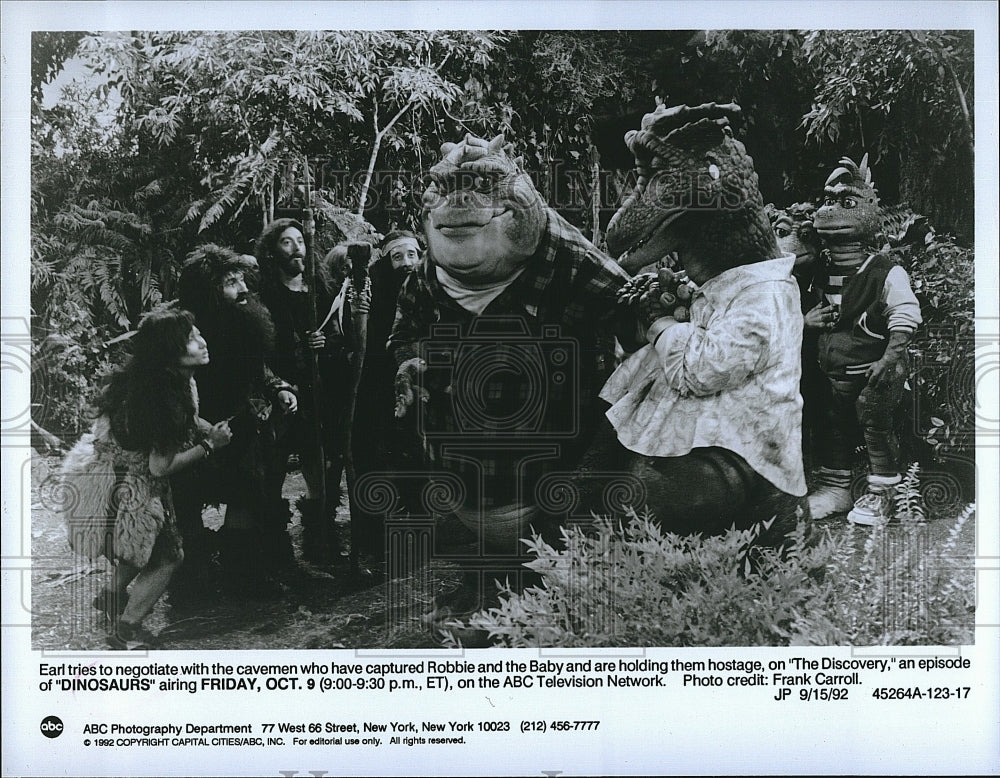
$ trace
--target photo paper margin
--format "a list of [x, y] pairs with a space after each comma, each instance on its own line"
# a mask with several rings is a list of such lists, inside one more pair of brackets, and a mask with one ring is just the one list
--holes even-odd
[[[994, 773], [1000, 771], [1000, 555], [998, 539], [997, 376], [997, 7], [990, 3], [708, 3], [648, 2], [546, 3], [544, 8], [518, 3], [209, 3], [3, 3], [3, 446], [3, 702], [5, 775], [198, 775], [310, 773], [433, 774], [713, 773], [768, 772]], [[526, 739], [519, 733], [486, 741], [483, 748], [352, 751], [289, 751], [284, 754], [178, 749], [161, 763], [159, 750], [99, 750], [41, 736], [39, 722], [62, 711], [37, 689], [40, 652], [30, 650], [30, 549], [29, 450], [22, 431], [28, 408], [27, 320], [28, 316], [28, 49], [31, 29], [220, 29], [233, 27], [299, 29], [451, 27], [494, 29], [564, 28], [568, 21], [581, 28], [665, 28], [710, 29], [749, 27], [800, 28], [976, 28], [976, 192], [977, 318], [994, 338], [976, 363], [983, 423], [978, 451], [977, 516], [977, 644], [948, 650], [971, 658], [981, 673], [966, 706], [931, 708], [933, 719], [904, 703], [865, 704], [843, 711], [832, 705], [779, 708], [763, 694], [739, 705], [722, 704], [707, 694], [678, 696], [686, 707], [676, 709], [670, 696], [638, 691], [599, 703], [606, 728], [581, 739]], [[229, 721], [243, 713], [244, 697], [194, 695], [189, 703], [174, 695], [164, 707], [184, 720]], [[126, 699], [110, 694], [86, 697], [92, 718], [141, 718], [146, 699]], [[439, 704], [440, 698], [421, 696], [406, 717], [488, 718], [482, 699], [476, 707]], [[582, 710], [583, 692], [549, 691], [544, 716], [595, 718], [592, 704]], [[267, 710], [255, 710], [256, 719], [302, 720], [304, 700], [266, 695]], [[197, 652], [202, 661], [218, 661], [221, 653], [260, 664], [310, 658], [315, 652]], [[391, 698], [380, 698], [377, 709], [342, 714], [346, 720], [386, 720], [403, 715]], [[465, 652], [477, 660], [550, 658], [554, 651], [490, 651]], [[641, 651], [602, 651], [592, 655], [672, 658], [686, 654], [676, 649]], [[315, 717], [337, 720], [337, 699], [323, 696]], [[715, 651], [720, 656], [785, 656], [788, 650]], [[339, 657], [378, 656], [381, 652], [338, 651]], [[153, 661], [171, 661], [172, 652], [157, 652]], [[72, 714], [78, 724], [87, 706], [81, 704]], [[434, 656], [460, 659], [464, 654], [443, 651]], [[195, 659], [187, 652], [172, 661]]]

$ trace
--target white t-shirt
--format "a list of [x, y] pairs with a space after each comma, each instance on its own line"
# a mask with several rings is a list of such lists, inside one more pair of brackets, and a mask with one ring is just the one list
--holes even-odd
[[446, 293], [462, 307], [479, 316], [491, 302], [495, 299], [519, 277], [523, 271], [523, 267], [518, 269], [511, 278], [493, 285], [480, 289], [469, 289], [451, 276], [439, 265], [435, 265], [436, 277]]

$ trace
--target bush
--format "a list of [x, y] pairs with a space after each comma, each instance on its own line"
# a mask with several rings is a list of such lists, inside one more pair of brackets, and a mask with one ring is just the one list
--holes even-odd
[[99, 386], [115, 365], [123, 360], [123, 356], [104, 342], [101, 334], [83, 309], [68, 301], [65, 315], [62, 320], [53, 323], [52, 331], [32, 347], [31, 387], [32, 419], [44, 429], [60, 438], [67, 444], [71, 444], [90, 426], [92, 405]]
[[975, 252], [943, 239], [928, 246], [912, 245], [893, 250], [893, 256], [909, 274], [914, 291], [920, 303], [923, 323], [911, 347], [914, 363], [915, 387], [914, 432], [931, 446], [936, 457], [973, 459], [975, 444]]
[[[858, 556], [853, 551], [857, 528], [835, 537], [828, 529], [811, 535], [805, 522], [799, 525], [783, 552], [754, 546], [757, 532], [731, 530], [721, 536], [705, 538], [662, 533], [653, 521], [632, 512], [626, 527], [601, 520], [597, 533], [589, 536], [576, 527], [564, 531], [565, 550], [558, 550], [536, 538], [525, 542], [536, 559], [527, 565], [542, 575], [542, 584], [517, 594], [502, 586], [500, 606], [475, 613], [466, 624], [454, 623], [455, 628], [486, 630], [501, 645], [513, 647], [830, 645], [957, 644], [973, 640], [971, 569], [961, 570], [954, 559], [955, 545], [974, 509], [970, 505], [957, 519], [948, 538], [936, 554], [929, 550], [926, 529], [919, 512], [905, 516], [901, 524], [872, 529]], [[903, 490], [904, 499], [919, 500], [918, 489]]]

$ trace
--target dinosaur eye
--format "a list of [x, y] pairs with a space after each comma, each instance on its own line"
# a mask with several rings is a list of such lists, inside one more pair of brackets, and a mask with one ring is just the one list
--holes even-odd
[[783, 228], [779, 227], [774, 230], [776, 237], [783, 238], [787, 237], [791, 234], [790, 230]]
[[824, 200], [824, 206], [831, 207], [837, 205], [837, 199], [833, 197], [826, 197]]
[[857, 206], [858, 202], [855, 198], [851, 197], [844, 197], [841, 202], [842, 206], [846, 209], [852, 209]]
[[487, 174], [476, 174], [472, 182], [472, 188], [476, 191], [482, 193], [490, 193], [495, 187], [497, 177], [495, 175]]

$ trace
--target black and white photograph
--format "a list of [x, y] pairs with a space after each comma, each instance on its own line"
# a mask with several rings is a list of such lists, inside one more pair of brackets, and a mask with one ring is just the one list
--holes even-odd
[[[4, 644], [4, 663], [25, 687], [4, 689], [4, 714], [33, 730], [5, 749], [4, 775], [498, 774], [998, 771], [998, 415], [996, 7], [986, 3], [807, 4], [706, 4], [700, 12], [672, 2], [554, 4], [547, 12], [518, 3], [5, 3], [3, 249]], [[789, 728], [791, 746], [738, 726], [751, 717]], [[734, 751], [721, 753], [710, 732], [726, 733]]]

